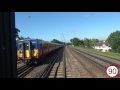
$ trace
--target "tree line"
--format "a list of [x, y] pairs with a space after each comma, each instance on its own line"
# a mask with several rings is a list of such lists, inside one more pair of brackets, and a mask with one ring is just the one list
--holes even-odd
[[94, 38], [92, 39], [84, 38], [84, 40], [80, 40], [79, 38], [75, 37], [72, 39], [70, 39], [71, 44], [75, 46], [80, 46], [84, 47], [91, 48], [95, 46], [98, 41], [99, 43], [99, 40]]
[[[72, 39], [70, 39], [70, 42], [72, 43], [67, 43], [60, 41], [56, 39], [53, 39], [51, 42], [62, 44], [66, 44], [71, 45], [84, 47], [91, 48], [95, 46], [97, 42], [101, 41], [100, 40], [93, 38], [92, 39], [84, 38], [84, 40], [80, 40], [79, 38], [75, 37]], [[119, 53], [120, 53], [120, 31], [119, 30], [115, 30], [117, 31], [111, 33], [106, 40], [106, 43], [107, 41], [110, 45], [112, 49], [112, 52]], [[15, 28], [15, 33], [17, 41], [18, 40], [20, 40], [27, 39], [22, 36], [20, 36], [17, 34], [21, 31], [17, 28]], [[27, 38], [29, 38], [28, 36]]]
[[108, 37], [107, 40], [108, 42], [111, 46], [113, 52], [120, 53], [120, 31], [116, 30], [116, 31], [111, 33]]
[[65, 44], [65, 42], [60, 41], [56, 39], [52, 39], [54, 40], [50, 41], [54, 43]]
[[[106, 40], [106, 42], [108, 42], [110, 44], [112, 52], [119, 53], [120, 53], [120, 31], [119, 30], [115, 30], [117, 31], [111, 33]], [[80, 40], [80, 39], [76, 37], [70, 40], [70, 41], [72, 45], [76, 46], [80, 46], [90, 48], [94, 47], [97, 43], [97, 42], [101, 41], [99, 40], [94, 38], [92, 39], [85, 38], [84, 40]]]

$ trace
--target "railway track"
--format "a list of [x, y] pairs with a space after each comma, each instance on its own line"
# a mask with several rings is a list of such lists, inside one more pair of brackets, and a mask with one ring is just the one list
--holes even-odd
[[49, 78], [66, 78], [66, 68], [65, 55], [64, 51], [62, 52], [64, 53], [60, 55], [59, 60], [58, 58], [52, 69], [48, 77]]
[[[66, 54], [67, 60], [67, 65], [66, 63], [67, 71], [66, 69], [67, 73], [67, 78], [90, 78], [94, 77], [94, 75], [93, 77], [90, 71], [92, 69], [86, 68], [86, 66], [82, 63], [86, 63], [84, 62], [85, 60], [81, 58], [78, 54], [74, 53], [71, 49], [67, 47], [66, 50], [67, 54], [66, 52], [67, 56]], [[88, 65], [87, 62], [86, 64]]]
[[55, 51], [57, 52], [51, 53], [50, 56], [49, 54], [47, 58], [49, 59], [45, 62], [43, 63], [45, 64], [41, 64], [43, 65], [39, 68], [41, 69], [37, 69], [40, 71], [36, 74], [35, 78], [40, 78], [43, 73], [52, 61], [53, 59], [54, 61], [54, 59], [59, 52], [59, 50]]
[[[103, 58], [105, 57], [101, 57], [102, 55], [101, 56], [96, 54], [89, 53], [81, 50], [70, 48], [73, 50], [78, 53], [82, 55], [86, 58], [93, 62], [94, 63], [100, 66], [104, 69], [106, 69], [107, 66], [111, 64], [112, 64], [116, 65], [120, 70], [120, 63], [119, 59], [116, 59], [107, 57]], [[120, 78], [120, 74], [116, 77], [119, 78]]]
[[[30, 79], [31, 74], [35, 73], [36, 72], [32, 70], [36, 68], [36, 67], [34, 64], [33, 66], [31, 62], [28, 67], [28, 65], [24, 65], [24, 64], [20, 67], [18, 67], [17, 72], [18, 79], [19, 78], [25, 78], [29, 77]], [[47, 55], [45, 55], [47, 56], [41, 59], [42, 60], [44, 61], [38, 64], [40, 64], [40, 66], [39, 66], [41, 70], [44, 70], [47, 66], [48, 65], [44, 63], [50, 63], [46, 61], [48, 60], [45, 59], [52, 59], [47, 61], [51, 61], [53, 59], [55, 52], [52, 53], [51, 53]], [[37, 73], [36, 78], [40, 76], [38, 75]], [[56, 51], [56, 53], [57, 53], [57, 52]], [[18, 62], [18, 64], [19, 64], [19, 63]], [[38, 66], [38, 65], [37, 64], [37, 66]]]
[[[65, 56], [66, 60], [65, 58], [66, 62], [66, 78], [77, 78], [77, 73], [75, 71], [78, 69], [74, 70], [76, 69], [73, 67], [75, 63], [76, 62], [73, 62], [69, 59], [71, 58], [72, 60], [71, 56], [73, 56], [69, 54], [71, 53], [69, 53], [67, 47], [65, 50], [66, 58]], [[76, 67], [78, 66], [76, 65], [75, 65]], [[72, 65], [72, 63], [73, 63], [73, 64]]]
[[[116, 59], [116, 61], [120, 62], [120, 59], [109, 56], [104, 55], [92, 52], [90, 53], [91, 52], [87, 52], [88, 53], [95, 56], [96, 55], [103, 58], [103, 57], [107, 59], [110, 59], [115, 61]], [[85, 50], [77, 49], [78, 50], [86, 52], [86, 51]]]
[[25, 65], [17, 69], [17, 77], [19, 78], [23, 78], [35, 68], [35, 66], [31, 66]]
[[17, 61], [17, 64], [21, 63], [21, 61]]
[[[51, 71], [53, 67], [56, 62], [60, 57], [63, 51], [63, 47], [54, 58], [53, 57], [49, 64], [42, 72], [40, 76], [40, 78], [48, 78]], [[58, 65], [60, 65], [59, 62]], [[56, 74], [55, 73], [55, 75], [56, 75]]]

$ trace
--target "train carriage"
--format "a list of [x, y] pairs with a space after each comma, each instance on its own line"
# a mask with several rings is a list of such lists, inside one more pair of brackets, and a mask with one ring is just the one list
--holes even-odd
[[38, 59], [43, 56], [57, 49], [58, 48], [62, 47], [63, 45], [58, 44], [45, 41], [37, 39], [27, 39], [23, 40], [17, 41], [16, 45], [17, 47], [17, 54], [18, 60], [24, 60], [25, 63], [29, 63], [27, 62], [31, 61], [35, 64], [39, 63], [38, 62]]

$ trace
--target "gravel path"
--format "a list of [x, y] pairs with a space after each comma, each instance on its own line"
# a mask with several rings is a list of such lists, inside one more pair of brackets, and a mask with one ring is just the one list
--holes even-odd
[[22, 61], [17, 61], [17, 68], [19, 68], [23, 66], [24, 65], [25, 65], [23, 61], [21, 60]]

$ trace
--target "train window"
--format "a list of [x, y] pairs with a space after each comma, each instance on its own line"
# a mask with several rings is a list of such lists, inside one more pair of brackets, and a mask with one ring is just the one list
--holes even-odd
[[18, 47], [19, 50], [22, 50], [22, 44], [19, 44]]
[[42, 48], [42, 44], [40, 42], [40, 48]]
[[28, 50], [29, 48], [29, 44], [27, 43], [25, 43], [25, 49]]
[[40, 47], [40, 45], [38, 43], [37, 46], [38, 50]]
[[44, 49], [47, 49], [47, 46], [45, 44]]

